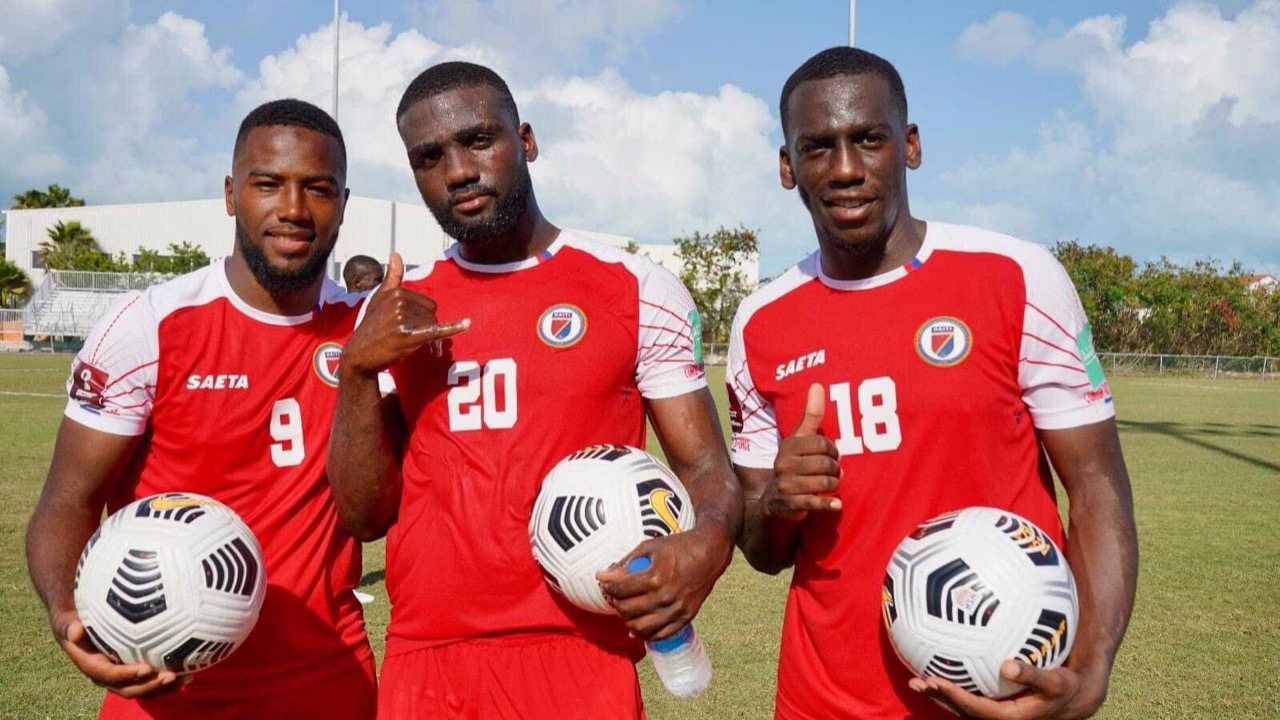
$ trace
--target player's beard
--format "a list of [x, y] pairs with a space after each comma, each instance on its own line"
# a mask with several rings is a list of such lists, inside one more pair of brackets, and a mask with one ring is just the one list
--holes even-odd
[[494, 195], [493, 210], [488, 217], [471, 220], [461, 220], [453, 216], [449, 205], [438, 207], [428, 201], [428, 207], [445, 233], [460, 243], [475, 245], [480, 245], [504, 235], [514, 228], [528, 207], [532, 191], [532, 184], [527, 165], [522, 162], [515, 183], [505, 195], [496, 194], [491, 186], [475, 185], [464, 188], [468, 191], [478, 190], [490, 192]]
[[316, 250], [309, 256], [303, 266], [295, 270], [283, 270], [272, 265], [261, 246], [255, 244], [248, 232], [237, 218], [236, 225], [236, 236], [237, 246], [254, 276], [262, 287], [270, 293], [284, 293], [297, 292], [307, 289], [323, 274], [329, 253], [316, 246]]

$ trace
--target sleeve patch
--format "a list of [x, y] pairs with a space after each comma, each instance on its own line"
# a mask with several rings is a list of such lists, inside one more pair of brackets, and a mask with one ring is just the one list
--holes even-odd
[[69, 386], [69, 395], [70, 399], [92, 408], [101, 410], [105, 408], [104, 392], [109, 379], [108, 373], [91, 365], [83, 360], [79, 360], [72, 373], [72, 381]]
[[1086, 322], [1076, 338], [1076, 342], [1089, 380], [1091, 389], [1097, 391], [1105, 382], [1105, 377], [1100, 359], [1095, 350], [1092, 331], [1090, 323]]

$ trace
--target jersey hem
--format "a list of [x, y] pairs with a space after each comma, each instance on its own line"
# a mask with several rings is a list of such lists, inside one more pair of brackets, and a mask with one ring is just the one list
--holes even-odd
[[653, 389], [641, 391], [642, 397], [648, 400], [666, 399], [690, 393], [708, 387], [705, 377], [699, 379], [677, 384], [670, 385], [666, 385]]
[[1048, 430], [1069, 429], [1097, 423], [1115, 417], [1115, 409], [1112, 401], [1107, 401], [1090, 404], [1085, 406], [1060, 410], [1046, 411], [1031, 410], [1033, 425], [1039, 430]]
[[140, 423], [113, 416], [97, 414], [85, 409], [74, 401], [70, 401], [64, 411], [63, 416], [93, 430], [119, 436], [135, 437], [144, 434], [146, 427], [146, 422]]

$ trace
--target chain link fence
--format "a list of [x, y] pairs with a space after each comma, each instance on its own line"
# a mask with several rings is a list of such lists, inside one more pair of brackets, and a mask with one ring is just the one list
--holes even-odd
[[1238, 356], [1121, 353], [1097, 353], [1107, 372], [1118, 375], [1137, 374], [1207, 376], [1254, 376], [1266, 378], [1280, 378], [1280, 358], [1264, 356], [1243, 357]]

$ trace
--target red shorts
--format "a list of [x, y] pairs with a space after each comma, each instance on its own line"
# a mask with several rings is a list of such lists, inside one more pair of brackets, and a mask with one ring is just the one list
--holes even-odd
[[379, 686], [378, 720], [415, 720], [419, 718], [465, 720], [641, 720], [645, 717], [635, 665], [625, 654], [610, 652], [580, 637], [555, 634], [532, 634], [470, 640], [388, 656], [383, 663]]
[[371, 720], [375, 717], [377, 697], [374, 661], [370, 656], [360, 666], [361, 672], [345, 672], [325, 677], [319, 682], [290, 689], [284, 692], [255, 693], [242, 699], [192, 699], [180, 691], [145, 700], [129, 700], [113, 693], [107, 693], [99, 714], [100, 720], [307, 720], [318, 718]]

